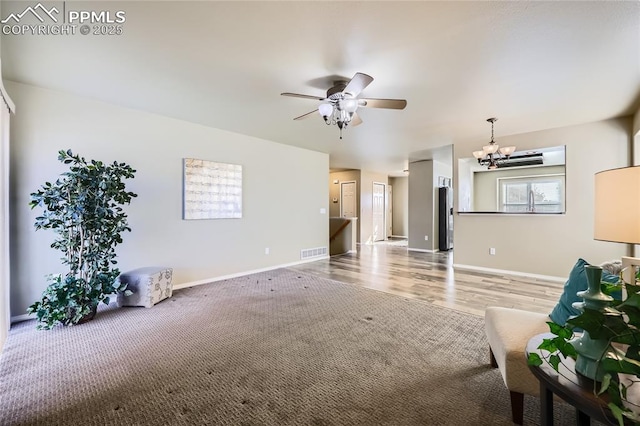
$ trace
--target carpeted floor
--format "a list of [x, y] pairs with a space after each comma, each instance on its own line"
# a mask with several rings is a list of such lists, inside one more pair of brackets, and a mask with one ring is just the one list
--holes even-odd
[[[13, 326], [0, 361], [0, 425], [448, 425], [511, 425], [509, 397], [498, 371], [489, 367], [482, 318], [367, 289], [283, 269], [176, 291], [173, 297], [151, 308], [105, 308], [92, 321], [83, 325], [37, 332], [33, 320]], [[525, 398], [525, 425], [538, 425], [538, 400]], [[556, 403], [556, 425], [575, 423], [572, 408]]]

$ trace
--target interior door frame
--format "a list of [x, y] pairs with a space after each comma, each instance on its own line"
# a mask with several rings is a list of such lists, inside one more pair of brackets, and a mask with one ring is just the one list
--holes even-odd
[[383, 210], [383, 236], [382, 241], [386, 241], [388, 237], [387, 234], [387, 183], [374, 181], [372, 183], [372, 210], [371, 208], [372, 216], [372, 223], [373, 221], [373, 200], [374, 192], [373, 188], [377, 185], [382, 185], [383, 189], [382, 193], [384, 198], [382, 212]]
[[393, 234], [393, 185], [388, 184], [386, 188], [386, 197], [385, 201], [386, 205], [386, 215], [385, 219], [386, 223], [386, 229], [388, 233], [385, 238], [389, 239]]

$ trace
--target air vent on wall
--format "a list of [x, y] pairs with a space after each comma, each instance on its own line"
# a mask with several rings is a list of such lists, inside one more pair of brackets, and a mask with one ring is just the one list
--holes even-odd
[[327, 247], [318, 247], [320, 248], [305, 249], [301, 250], [301, 259], [307, 259], [317, 257], [326, 256], [327, 254]]

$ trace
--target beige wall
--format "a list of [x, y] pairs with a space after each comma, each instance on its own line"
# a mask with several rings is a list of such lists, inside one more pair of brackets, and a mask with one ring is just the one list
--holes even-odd
[[[99, 102], [22, 84], [10, 83], [7, 87], [19, 111], [12, 122], [11, 155], [11, 201], [12, 273], [11, 294], [12, 316], [24, 314], [26, 307], [39, 298], [45, 286], [44, 274], [64, 271], [57, 252], [49, 247], [53, 235], [46, 231], [34, 232], [33, 223], [38, 212], [28, 208], [29, 194], [46, 181], [55, 179], [64, 168], [56, 159], [58, 150], [68, 148], [88, 158], [127, 162], [137, 170], [136, 178], [131, 181], [128, 188], [139, 195], [126, 209], [133, 232], [124, 234], [124, 244], [118, 247], [119, 267], [124, 270], [145, 266], [162, 265], [173, 267], [175, 284], [202, 280], [298, 262], [302, 248], [328, 247], [328, 155]], [[182, 221], [182, 160], [191, 157], [243, 165], [243, 219]], [[271, 254], [264, 254], [268, 246]]]
[[388, 183], [388, 175], [362, 170], [361, 173], [360, 198], [360, 216], [359, 220], [360, 230], [360, 242], [367, 244], [373, 242], [373, 213], [372, 209], [373, 199], [373, 183], [382, 183], [386, 186]]
[[[633, 125], [633, 132], [632, 153], [632, 157], [629, 165], [640, 165], [640, 109], [634, 114]], [[640, 245], [635, 245], [632, 251], [631, 255], [636, 257], [640, 257]]]
[[[420, 250], [432, 250], [433, 232], [434, 199], [433, 190], [434, 186], [433, 177], [433, 161], [428, 160], [409, 163], [408, 193], [409, 215], [409, 223], [408, 248]], [[424, 240], [426, 235], [429, 240]]]
[[553, 174], [565, 174], [565, 166], [544, 166], [542, 167], [514, 168], [508, 169], [488, 170], [474, 173], [473, 187], [474, 193], [474, 211], [481, 212], [486, 212], [499, 211], [497, 203], [498, 199], [498, 179], [525, 176], [537, 176]]
[[390, 177], [389, 182], [393, 189], [393, 198], [392, 202], [393, 206], [393, 236], [399, 236], [408, 237], [408, 177]]
[[474, 158], [461, 158], [457, 163], [457, 170], [455, 183], [456, 193], [454, 194], [455, 200], [455, 207], [456, 211], [463, 212], [473, 211], [474, 201], [473, 181], [474, 167], [478, 164]]
[[[560, 277], [565, 277], [579, 256], [593, 263], [619, 258], [627, 253], [626, 245], [593, 240], [593, 191], [594, 174], [599, 171], [627, 165], [628, 159], [628, 149], [632, 126], [631, 117], [547, 130], [500, 138], [500, 144], [515, 145], [520, 148], [540, 148], [549, 146], [566, 145], [566, 214], [549, 216], [456, 214], [455, 219], [454, 245], [454, 264]], [[457, 146], [453, 158], [469, 157], [468, 150]], [[496, 247], [496, 256], [489, 255], [489, 247]]]
[[[340, 217], [341, 207], [341, 187], [340, 183], [343, 182], [356, 181], [356, 211], [360, 212], [360, 184], [361, 174], [360, 170], [346, 170], [348, 171], [333, 172], [329, 174], [329, 211], [330, 217]], [[357, 242], [360, 242], [360, 227], [357, 221], [356, 225]], [[337, 203], [332, 202], [337, 198]]]

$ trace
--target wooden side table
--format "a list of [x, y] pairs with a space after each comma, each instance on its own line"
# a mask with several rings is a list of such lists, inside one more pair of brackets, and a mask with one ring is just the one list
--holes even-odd
[[[553, 395], [555, 394], [576, 408], [578, 426], [590, 425], [590, 419], [593, 418], [605, 424], [617, 425], [617, 422], [607, 406], [608, 401], [606, 394], [599, 397], [594, 393], [594, 389], [598, 389], [599, 384], [590, 379], [575, 373], [574, 366], [576, 361], [569, 358], [561, 362], [558, 373], [546, 362], [539, 366], [528, 366], [540, 383], [541, 417], [541, 426], [553, 426]], [[538, 353], [542, 358], [542, 354], [538, 347], [545, 338], [553, 338], [552, 334], [547, 333], [534, 336], [529, 341], [526, 348], [526, 357], [531, 353]]]

